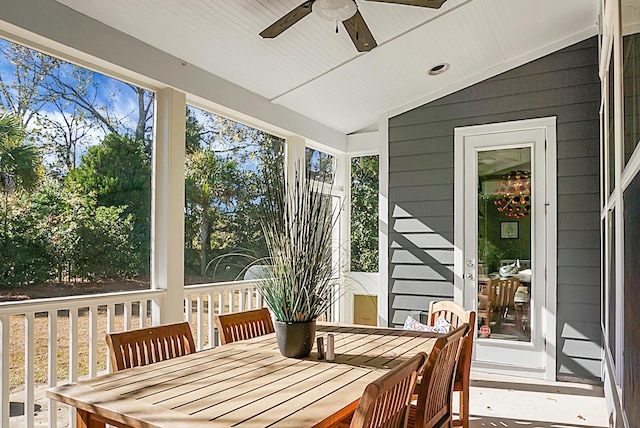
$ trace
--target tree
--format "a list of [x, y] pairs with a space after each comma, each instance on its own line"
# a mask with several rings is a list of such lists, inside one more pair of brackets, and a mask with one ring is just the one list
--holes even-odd
[[145, 150], [143, 142], [114, 134], [109, 134], [101, 144], [91, 147], [81, 161], [80, 165], [70, 173], [66, 180], [69, 187], [79, 194], [88, 195], [95, 195], [97, 205], [105, 207], [124, 207], [123, 215], [131, 215], [134, 224], [132, 240], [138, 249], [137, 263], [141, 273], [146, 273], [149, 269], [150, 241], [151, 183], [151, 169], [150, 160]]
[[36, 149], [26, 144], [24, 128], [17, 116], [2, 111], [0, 115], [0, 190], [3, 200], [3, 228], [4, 244], [6, 244], [7, 234], [7, 225], [10, 194], [20, 189], [30, 190], [35, 187], [39, 177], [38, 170], [40, 159]]
[[282, 183], [284, 160], [283, 143], [281, 139], [261, 131], [192, 107], [187, 107], [186, 152], [185, 264], [185, 271], [210, 276], [213, 272], [218, 279], [233, 279], [242, 269], [248, 260], [243, 258], [225, 257], [224, 261], [225, 269], [204, 271], [211, 260], [226, 254], [239, 252], [266, 255], [264, 238], [258, 221], [258, 206], [263, 196], [261, 184], [272, 178], [269, 174], [278, 176]]
[[0, 191], [5, 195], [7, 195], [15, 190], [20, 188], [28, 190], [32, 189], [36, 185], [38, 178], [38, 167], [40, 163], [39, 153], [35, 148], [26, 144], [26, 135], [23, 126], [17, 116], [4, 112], [0, 113]]
[[43, 89], [41, 84], [61, 62], [57, 59], [20, 45], [0, 40], [0, 52], [8, 69], [13, 68], [13, 73], [0, 73], [0, 103], [5, 110], [17, 116], [24, 126], [29, 126], [51, 97]]
[[352, 158], [351, 215], [351, 271], [360, 272], [378, 272], [378, 180], [379, 159], [377, 155]]
[[222, 216], [232, 210], [231, 204], [237, 195], [240, 182], [236, 173], [237, 164], [234, 160], [219, 158], [212, 149], [204, 149], [193, 152], [187, 156], [185, 164], [185, 172], [187, 203], [187, 211], [194, 215], [199, 227], [198, 234], [198, 241], [200, 252], [200, 276], [205, 278], [211, 244], [212, 226], [216, 226], [216, 248], [223, 248], [229, 246], [229, 240], [224, 238], [224, 232]]
[[154, 94], [142, 88], [112, 79], [90, 70], [57, 59], [20, 45], [0, 40], [0, 57], [3, 61], [0, 76], [0, 104], [18, 116], [24, 125], [30, 128], [29, 138], [42, 149], [46, 160], [51, 166], [50, 175], [63, 176], [76, 166], [79, 157], [86, 148], [96, 144], [107, 134], [133, 135], [135, 140], [144, 142], [145, 151], [151, 156], [151, 129], [153, 116]]

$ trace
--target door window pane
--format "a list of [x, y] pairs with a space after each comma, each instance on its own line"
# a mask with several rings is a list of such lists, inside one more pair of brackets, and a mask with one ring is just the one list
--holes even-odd
[[478, 182], [478, 305], [479, 337], [484, 338], [521, 341], [531, 341], [530, 317], [530, 297], [532, 293], [531, 249], [532, 185], [532, 176], [531, 147], [510, 149], [483, 151], [477, 154]]

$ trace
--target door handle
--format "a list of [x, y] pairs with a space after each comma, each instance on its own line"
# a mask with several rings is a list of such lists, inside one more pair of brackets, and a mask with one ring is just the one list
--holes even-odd
[[472, 273], [468, 273], [465, 275], [465, 279], [469, 280], [473, 280], [474, 278], [473, 274]]

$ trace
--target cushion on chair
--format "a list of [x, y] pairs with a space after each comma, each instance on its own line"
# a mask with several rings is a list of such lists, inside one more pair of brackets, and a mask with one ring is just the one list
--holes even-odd
[[435, 322], [433, 326], [429, 326], [419, 322], [410, 316], [408, 316], [403, 325], [403, 329], [407, 330], [427, 332], [432, 332], [444, 334], [448, 333], [450, 329], [451, 325], [444, 317], [438, 317]]

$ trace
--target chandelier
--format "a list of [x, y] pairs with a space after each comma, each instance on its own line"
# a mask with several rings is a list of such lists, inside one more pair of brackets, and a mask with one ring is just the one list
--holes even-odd
[[508, 217], [520, 218], [526, 216], [529, 212], [531, 208], [531, 189], [530, 172], [522, 170], [514, 170], [503, 176], [503, 180], [498, 181], [494, 193], [496, 197], [494, 204], [499, 212], [503, 213]]

